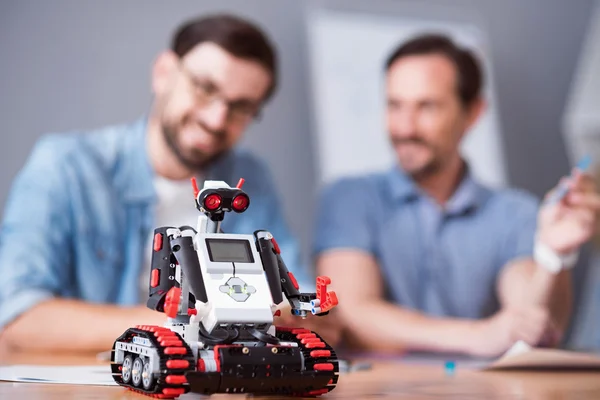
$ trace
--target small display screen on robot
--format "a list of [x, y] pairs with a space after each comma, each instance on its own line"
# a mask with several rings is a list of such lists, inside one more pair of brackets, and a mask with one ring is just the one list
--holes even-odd
[[248, 240], [232, 239], [211, 239], [207, 238], [206, 241], [210, 260], [214, 262], [229, 262], [252, 263], [254, 262], [249, 242]]

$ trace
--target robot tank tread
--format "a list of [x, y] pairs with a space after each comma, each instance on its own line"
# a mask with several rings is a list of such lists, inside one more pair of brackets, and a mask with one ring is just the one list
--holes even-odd
[[[309, 397], [317, 397], [334, 389], [338, 380], [339, 367], [335, 351], [317, 334], [307, 329], [276, 327], [276, 336], [281, 342], [292, 343], [296, 345], [268, 345], [258, 342], [253, 345], [235, 343], [211, 346], [208, 350], [213, 352], [216, 369], [208, 372], [202, 357], [196, 363], [191, 349], [178, 334], [165, 327], [153, 326], [137, 326], [126, 331], [115, 343], [113, 348], [112, 371], [115, 382], [132, 390], [156, 398], [174, 398], [189, 392], [204, 394], [228, 393], [268, 395], [283, 395]], [[122, 356], [117, 359], [115, 349], [122, 350]]]

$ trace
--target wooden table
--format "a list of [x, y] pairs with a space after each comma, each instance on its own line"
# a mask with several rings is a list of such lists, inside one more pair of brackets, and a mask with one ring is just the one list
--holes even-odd
[[[373, 369], [341, 375], [337, 388], [322, 399], [396, 399], [400, 398], [415, 399], [524, 399], [532, 400], [581, 399], [600, 399], [600, 372], [484, 372], [462, 367], [460, 361], [453, 375], [447, 376], [444, 370], [443, 362], [424, 364], [406, 363], [401, 359], [389, 361], [373, 360]], [[107, 399], [151, 399], [118, 387], [0, 382], [0, 399], [59, 399], [63, 400], [100, 398]], [[75, 365], [89, 365], [98, 364], [94, 356], [17, 354], [0, 351], [0, 364]], [[182, 400], [204, 398], [194, 394], [188, 394], [178, 397]], [[239, 398], [244, 396], [228, 395], [217, 395], [210, 398]]]

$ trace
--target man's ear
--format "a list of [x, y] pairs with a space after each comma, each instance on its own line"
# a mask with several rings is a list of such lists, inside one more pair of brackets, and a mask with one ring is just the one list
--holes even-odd
[[468, 106], [467, 111], [466, 130], [470, 130], [476, 123], [487, 108], [487, 103], [482, 97], [478, 97], [472, 104]]
[[168, 87], [172, 85], [172, 82], [175, 77], [178, 66], [179, 60], [178, 56], [172, 51], [168, 50], [160, 53], [155, 60], [152, 67], [151, 78], [152, 91], [155, 96], [159, 96], [167, 91]]

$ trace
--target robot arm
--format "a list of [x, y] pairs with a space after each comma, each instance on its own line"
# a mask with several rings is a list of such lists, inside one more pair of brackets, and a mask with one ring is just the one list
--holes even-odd
[[278, 246], [275, 247], [276, 242], [270, 232], [264, 231], [257, 231], [254, 233], [258, 249], [269, 286], [274, 304], [279, 305], [283, 300], [283, 294], [285, 291], [286, 297], [299, 295], [297, 283], [295, 285], [291, 282], [296, 282], [291, 273], [288, 272], [280, 256]]
[[175, 279], [175, 261], [171, 256], [171, 250], [169, 237], [167, 233], [167, 229], [173, 229], [170, 227], [155, 228], [154, 234], [152, 259], [151, 264], [151, 272], [149, 286], [149, 297], [147, 301], [147, 307], [153, 310], [164, 312], [164, 305], [167, 294], [171, 288], [179, 286]]
[[338, 304], [336, 293], [332, 291], [328, 292], [327, 287], [331, 282], [330, 278], [321, 276], [317, 278], [316, 287], [318, 292], [314, 293], [300, 293], [299, 286], [294, 276], [287, 268], [281, 256], [280, 250], [277, 243], [270, 232], [264, 231], [256, 231], [255, 236], [259, 253], [260, 253], [264, 268], [271, 291], [274, 304], [279, 305], [283, 300], [283, 294], [287, 298], [292, 308], [292, 313], [304, 317], [310, 312], [315, 315], [322, 316], [328, 314], [329, 311]]
[[192, 237], [183, 236], [179, 229], [171, 227], [162, 227], [155, 229], [150, 280], [149, 295], [147, 306], [151, 309], [166, 313], [169, 317], [173, 318], [177, 315], [180, 301], [181, 291], [180, 284], [177, 280], [176, 269], [178, 265], [186, 277], [186, 282], [191, 290], [189, 303], [194, 304], [196, 299], [207, 303], [207, 295], [200, 269], [199, 262], [194, 249]]

